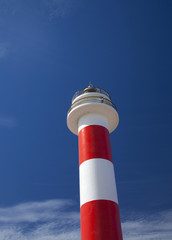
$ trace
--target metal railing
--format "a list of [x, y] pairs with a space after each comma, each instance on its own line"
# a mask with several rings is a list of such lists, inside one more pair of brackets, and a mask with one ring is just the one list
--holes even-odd
[[98, 96], [96, 97], [90, 96], [88, 97], [83, 98], [79, 100], [78, 100], [71, 105], [68, 111], [68, 113], [74, 108], [85, 103], [95, 102], [96, 103], [101, 103], [106, 104], [112, 107], [117, 111], [117, 108], [115, 104], [114, 104], [109, 100], [103, 97], [98, 97]]
[[[92, 87], [91, 89], [90, 87], [90, 90], [92, 89], [91, 93], [92, 92], [96, 92], [101, 93], [105, 95], [110, 99], [112, 98], [110, 96], [104, 89], [96, 87]], [[72, 98], [72, 103], [74, 100], [74, 99], [84, 93], [89, 92], [90, 92], [89, 89], [89, 86], [88, 88], [84, 88], [76, 92]]]

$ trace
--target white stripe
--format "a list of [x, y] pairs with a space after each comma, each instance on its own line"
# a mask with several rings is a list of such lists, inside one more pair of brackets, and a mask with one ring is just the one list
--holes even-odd
[[86, 114], [79, 119], [78, 126], [78, 134], [80, 130], [85, 127], [91, 125], [99, 125], [104, 127], [108, 129], [109, 129], [108, 126], [107, 119], [102, 115], [94, 113], [90, 113]]
[[79, 168], [80, 180], [80, 206], [81, 206], [85, 203], [94, 200], [99, 200], [101, 199], [114, 201], [114, 202], [118, 203], [118, 199], [117, 195], [115, 179], [113, 164], [113, 163], [108, 160], [103, 159], [99, 158], [95, 158], [86, 161], [81, 164]]

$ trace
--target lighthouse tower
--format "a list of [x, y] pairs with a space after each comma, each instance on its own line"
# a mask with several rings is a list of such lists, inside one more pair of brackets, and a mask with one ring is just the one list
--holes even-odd
[[109, 134], [118, 126], [119, 119], [116, 107], [111, 101], [111, 96], [104, 90], [90, 85], [86, 88], [82, 89], [75, 93], [72, 99], [72, 104], [68, 111], [67, 118], [67, 124], [70, 131], [79, 136], [79, 167], [80, 189], [80, 203], [81, 225], [81, 240], [123, 240], [122, 235], [118, 201], [115, 178], [114, 171]]

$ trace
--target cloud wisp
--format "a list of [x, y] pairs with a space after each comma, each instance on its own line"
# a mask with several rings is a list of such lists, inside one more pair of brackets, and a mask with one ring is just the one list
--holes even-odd
[[48, 7], [49, 15], [49, 19], [50, 21], [54, 20], [58, 18], [62, 18], [67, 17], [71, 15], [75, 12], [79, 5], [79, 0], [43, 0], [45, 1], [45, 5]]
[[123, 230], [124, 240], [160, 240], [164, 239], [168, 240], [172, 239], [172, 210], [167, 210], [169, 211], [165, 211], [157, 213], [152, 215], [148, 215], [144, 216], [144, 214], [141, 216], [135, 215], [135, 218], [133, 218], [129, 220], [123, 222], [122, 226]]
[[80, 235], [79, 228], [79, 213], [68, 209], [72, 206], [71, 201], [67, 200], [49, 200], [42, 202], [30, 202], [17, 205], [12, 207], [4, 208], [0, 208], [0, 239], [3, 240], [50, 240], [72, 240], [78, 240]]
[[[79, 212], [72, 210], [73, 204], [70, 200], [49, 200], [41, 202], [28, 202], [16, 205], [11, 207], [5, 208], [0, 208], [0, 239], [3, 240], [72, 240], [80, 240], [80, 231], [79, 220], [80, 222]], [[143, 214], [137, 215], [131, 219], [123, 221], [122, 226], [123, 230], [124, 240], [159, 240], [163, 239], [170, 240], [172, 239], [172, 210], [169, 210], [144, 217]]]
[[9, 48], [9, 44], [4, 42], [0, 42], [0, 59], [2, 59], [8, 54]]
[[0, 127], [7, 127], [8, 128], [15, 127], [17, 124], [16, 120], [14, 118], [0, 115]]

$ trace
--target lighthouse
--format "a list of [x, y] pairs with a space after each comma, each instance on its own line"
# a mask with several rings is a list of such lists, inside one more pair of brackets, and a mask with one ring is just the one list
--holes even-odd
[[67, 114], [67, 124], [70, 131], [79, 137], [79, 170], [80, 192], [81, 240], [123, 240], [122, 235], [118, 201], [116, 186], [114, 169], [111, 149], [110, 138], [109, 134], [115, 130], [118, 124], [119, 120], [118, 114], [116, 106], [112, 103], [110, 95], [103, 89], [94, 86], [90, 84], [87, 88], [82, 89], [75, 93], [72, 99], [72, 103]]

